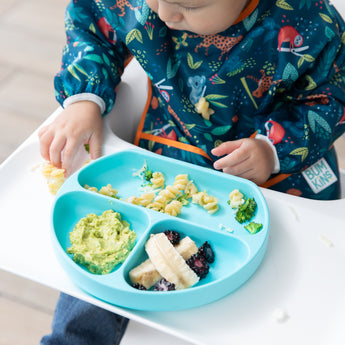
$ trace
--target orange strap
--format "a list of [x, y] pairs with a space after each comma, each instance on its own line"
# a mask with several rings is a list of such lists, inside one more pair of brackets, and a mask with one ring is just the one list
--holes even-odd
[[203, 156], [212, 161], [212, 160], [206, 152], [198, 147], [188, 144], [173, 140], [145, 133], [141, 133], [141, 139], [144, 139], [153, 141], [169, 146], [177, 148], [183, 150], [195, 153]]
[[268, 180], [264, 183], [260, 185], [261, 186], [259, 187], [268, 188], [284, 180], [290, 176], [292, 175], [290, 174], [279, 174], [274, 177]]

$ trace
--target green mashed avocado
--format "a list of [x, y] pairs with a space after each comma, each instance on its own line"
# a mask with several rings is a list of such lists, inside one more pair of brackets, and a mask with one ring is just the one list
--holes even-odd
[[72, 232], [70, 232], [70, 239], [72, 246], [66, 249], [68, 254], [73, 254], [73, 260], [77, 263], [86, 266], [91, 273], [100, 274], [108, 274], [117, 265], [123, 262], [127, 257], [134, 246], [136, 238], [136, 233], [129, 228], [129, 223], [121, 219], [121, 214], [112, 210], [107, 210], [102, 215], [90, 214], [79, 220]]

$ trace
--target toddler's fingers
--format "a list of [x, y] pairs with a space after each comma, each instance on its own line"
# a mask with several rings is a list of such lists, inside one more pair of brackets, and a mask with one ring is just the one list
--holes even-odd
[[89, 143], [90, 155], [92, 159], [96, 159], [102, 156], [102, 135], [94, 135], [90, 138]]
[[229, 168], [233, 168], [242, 164], [243, 164], [244, 161], [248, 160], [248, 155], [243, 153], [243, 150], [236, 149], [229, 154], [228, 154], [221, 158], [215, 161], [213, 165], [215, 169], [219, 170], [222, 169]]
[[68, 176], [71, 172], [71, 168], [72, 170], [74, 160], [76, 157], [78, 153], [79, 149], [82, 144], [82, 142], [80, 139], [78, 140], [71, 138], [66, 142], [66, 144], [62, 153], [62, 168], [65, 169], [65, 175]]
[[55, 136], [50, 145], [49, 155], [51, 164], [57, 168], [61, 168], [61, 154], [66, 144], [66, 139], [65, 137]]
[[222, 156], [226, 154], [229, 154], [241, 146], [241, 141], [237, 140], [233, 141], [230, 141], [224, 142], [217, 147], [211, 150], [211, 153], [216, 156]]
[[41, 131], [37, 134], [39, 135], [40, 153], [43, 158], [48, 161], [50, 161], [50, 147], [54, 137], [52, 134], [45, 129], [44, 131]]

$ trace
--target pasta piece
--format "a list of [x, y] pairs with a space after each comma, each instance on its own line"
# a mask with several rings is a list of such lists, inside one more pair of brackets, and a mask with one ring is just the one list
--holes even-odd
[[98, 193], [104, 195], [112, 197], [116, 197], [116, 196], [118, 192], [116, 189], [112, 188], [111, 184], [108, 184], [108, 185], [104, 187], [105, 186], [101, 187], [101, 188]]
[[183, 206], [181, 202], [177, 200], [172, 200], [165, 208], [164, 212], [172, 216], [176, 216], [181, 213], [182, 208]]
[[98, 190], [96, 187], [91, 187], [88, 185], [84, 185], [84, 188], [90, 191], [94, 192], [107, 196], [115, 198], [117, 198], [117, 194], [118, 192], [116, 189], [112, 188], [111, 184], [109, 184], [106, 186], [101, 187], [99, 191]]
[[140, 195], [139, 196], [137, 199], [139, 205], [141, 205], [145, 207], [149, 205], [154, 200], [155, 194], [153, 193], [144, 193]]
[[176, 176], [173, 185], [175, 187], [181, 191], [185, 191], [187, 185], [189, 181], [188, 176], [187, 174], [180, 174]]
[[209, 120], [211, 115], [214, 114], [214, 110], [210, 108], [209, 107], [209, 103], [210, 102], [206, 101], [205, 97], [201, 97], [197, 103], [196, 102], [195, 106], [197, 113], [201, 114], [201, 115], [204, 119]]
[[238, 208], [242, 203], [243, 205], [244, 198], [243, 200], [243, 195], [238, 189], [234, 189], [229, 195], [229, 203], [232, 208]]
[[158, 195], [154, 200], [154, 201], [146, 206], [147, 208], [160, 212], [164, 212], [164, 210], [166, 206], [167, 202], [167, 199], [163, 196], [162, 195]]
[[42, 165], [41, 172], [43, 176], [47, 179], [47, 183], [50, 193], [55, 195], [65, 181], [65, 169], [61, 169], [54, 166], [50, 163], [45, 161]]
[[84, 188], [90, 191], [94, 192], [98, 192], [98, 189], [95, 187], [91, 187], [88, 185], [84, 185]]
[[127, 202], [137, 205], [139, 205], [139, 201], [138, 197], [134, 196], [131, 196], [127, 198], [126, 201]]
[[198, 192], [197, 188], [193, 182], [191, 181], [189, 181], [186, 186], [185, 190], [185, 194], [187, 199], [192, 197], [192, 196]]
[[152, 174], [152, 178], [150, 180], [151, 184], [152, 182], [152, 187], [153, 189], [164, 188], [165, 180], [164, 175], [160, 172], [155, 172]]
[[208, 213], [212, 214], [218, 211], [219, 208], [218, 203], [218, 198], [215, 197], [207, 194], [206, 192], [198, 192], [192, 196], [192, 202], [200, 205], [205, 209], [209, 212]]
[[167, 185], [165, 189], [161, 190], [158, 194], [158, 196], [161, 196], [165, 198], [166, 200], [166, 202], [168, 202], [176, 198], [177, 198], [177, 196], [182, 194], [178, 188], [172, 185]]

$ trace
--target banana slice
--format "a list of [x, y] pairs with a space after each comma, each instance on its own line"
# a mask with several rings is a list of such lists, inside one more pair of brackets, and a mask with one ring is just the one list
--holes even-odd
[[151, 235], [150, 239], [146, 242], [145, 249], [152, 263], [160, 274], [163, 277], [170, 282], [175, 284], [175, 289], [184, 289], [193, 286], [199, 281], [199, 277], [195, 273], [186, 263], [182, 256], [181, 256], [170, 242], [164, 233], [159, 233], [155, 235]]
[[[153, 264], [150, 259], [146, 260], [139, 265], [132, 269], [129, 273], [129, 277], [132, 283], [137, 283], [144, 286], [147, 290], [151, 287], [162, 278], [162, 277]], [[186, 236], [174, 247], [178, 253], [182, 256], [185, 261], [199, 250], [195, 243], [190, 237]]]

